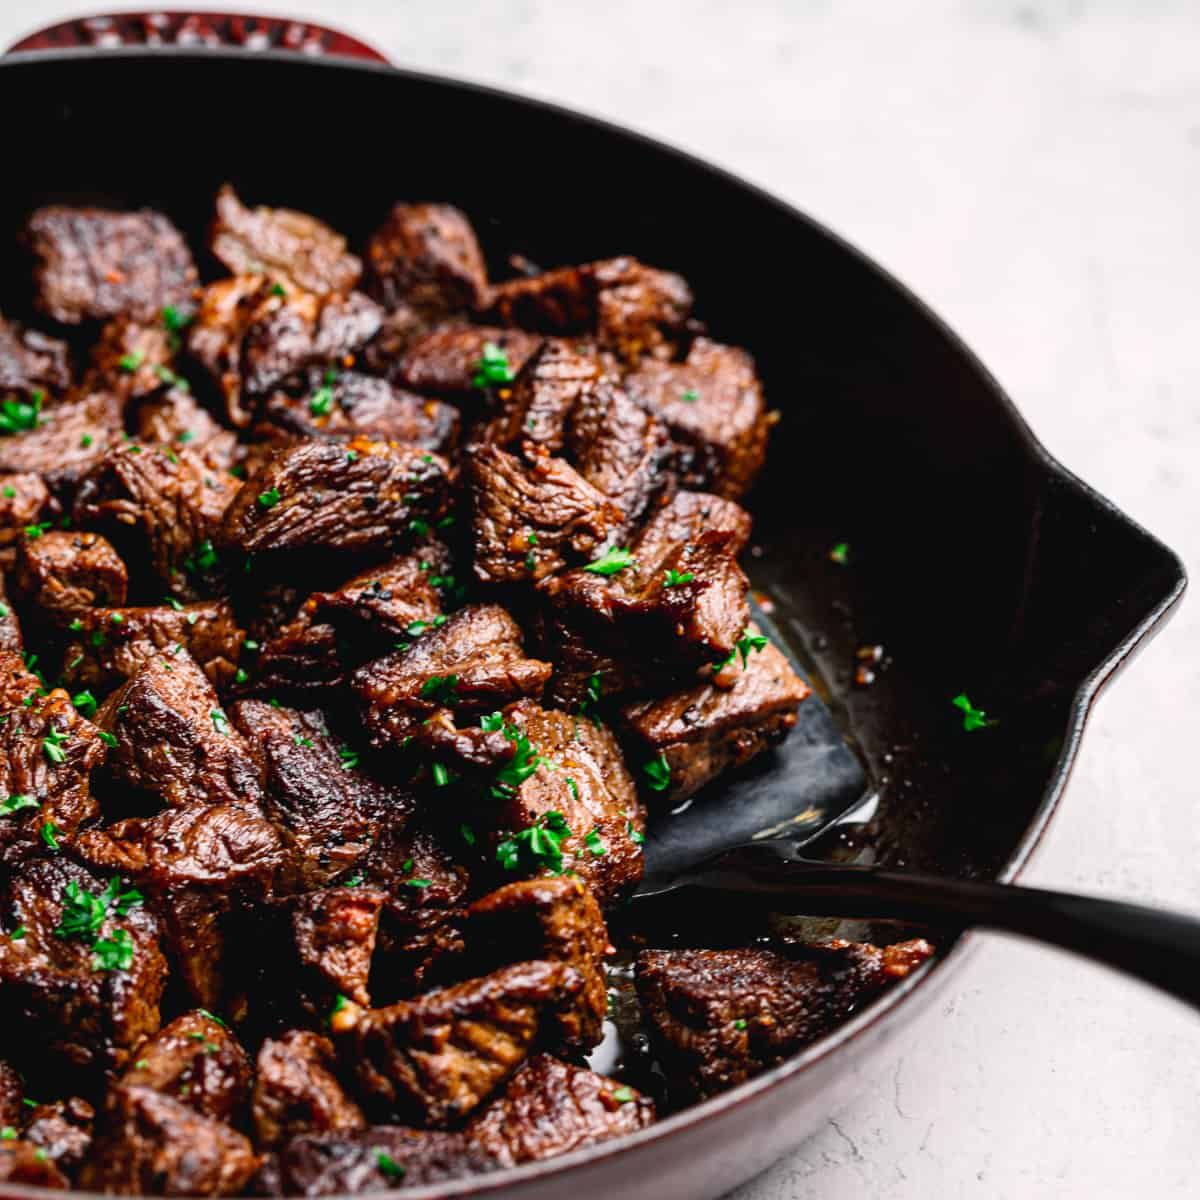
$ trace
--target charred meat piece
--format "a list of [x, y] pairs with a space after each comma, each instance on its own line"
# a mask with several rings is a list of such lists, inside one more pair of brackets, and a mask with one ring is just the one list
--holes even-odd
[[385, 379], [359, 373], [315, 367], [289, 380], [267, 396], [262, 405], [258, 432], [270, 435], [274, 429], [299, 437], [347, 440], [361, 434], [374, 439], [399, 442], [445, 453], [453, 449], [458, 439], [459, 414], [452, 405], [397, 388]]
[[133, 427], [137, 438], [143, 443], [171, 448], [176, 451], [185, 446], [199, 454], [213, 468], [227, 472], [236, 462], [236, 434], [222, 427], [188, 392], [175, 386], [146, 399], [136, 410]]
[[7, 936], [0, 939], [0, 1012], [8, 1028], [19, 1029], [22, 1035], [11, 1051], [43, 1073], [47, 1060], [66, 1074], [83, 1073], [74, 1081], [94, 1088], [97, 1072], [120, 1069], [129, 1059], [133, 1048], [159, 1027], [159, 1005], [167, 969], [158, 945], [158, 923], [137, 892], [124, 887], [118, 878], [105, 881], [64, 857], [54, 856], [26, 862], [8, 881], [0, 906]]
[[356, 283], [361, 273], [361, 262], [347, 251], [345, 239], [314, 217], [287, 209], [275, 209], [261, 206], [251, 210], [242, 204], [231, 186], [226, 184], [218, 191], [211, 243], [213, 253], [234, 275], [264, 273], [287, 287], [295, 287], [317, 294], [349, 291]]
[[510, 1080], [503, 1094], [469, 1122], [464, 1131], [466, 1139], [507, 1166], [537, 1161], [629, 1134], [652, 1124], [656, 1116], [653, 1102], [626, 1085], [542, 1053], [527, 1060]]
[[786, 658], [751, 622], [730, 659], [713, 666], [713, 682], [701, 682], [668, 696], [637, 701], [624, 707], [621, 714], [629, 737], [632, 760], [641, 763], [662, 805], [678, 803], [727, 770], [740, 766], [783, 738], [796, 723], [798, 706], [812, 691], [794, 671]]
[[351, 685], [364, 707], [363, 717], [372, 745], [402, 748], [426, 719], [442, 708], [451, 708], [457, 713], [475, 713], [501, 705], [518, 696], [539, 694], [551, 672], [551, 664], [528, 658], [522, 649], [520, 628], [505, 610], [495, 605], [470, 605], [453, 614], [445, 623], [420, 634], [408, 648], [361, 667], [351, 676]]
[[147, 1087], [117, 1085], [110, 1089], [105, 1115], [92, 1154], [80, 1173], [80, 1185], [86, 1189], [121, 1195], [200, 1196], [233, 1196], [242, 1193], [261, 1163], [247, 1138], [222, 1122], [199, 1114], [178, 1100]]
[[539, 456], [532, 465], [493, 445], [482, 445], [469, 457], [465, 468], [472, 492], [475, 542], [475, 577], [482, 583], [532, 583], [591, 556], [622, 519], [622, 512], [563, 459]]
[[638, 955], [636, 981], [642, 1008], [649, 1025], [654, 1052], [670, 1080], [673, 1097], [691, 1100], [712, 1096], [769, 1069], [831, 1031], [891, 983], [902, 977], [934, 953], [927, 942], [917, 941], [882, 948], [840, 941], [796, 950], [797, 959], [766, 950], [647, 950]]
[[26, 530], [36, 525], [40, 534], [43, 520], [49, 525], [49, 518], [57, 508], [48, 488], [39, 473], [19, 473], [0, 473], [0, 561], [6, 566], [13, 560], [16, 547], [28, 537]]
[[252, 1104], [255, 1141], [260, 1148], [280, 1148], [293, 1138], [306, 1134], [346, 1133], [364, 1129], [366, 1122], [361, 1110], [345, 1093], [334, 1072], [333, 1046], [327, 1038], [310, 1031], [294, 1030], [276, 1040], [265, 1040], [258, 1054]]
[[149, 210], [114, 212], [100, 209], [52, 206], [36, 210], [27, 225], [27, 237], [37, 261], [34, 272], [39, 308], [56, 320], [68, 324], [123, 315], [146, 321], [155, 320], [164, 307], [186, 304], [197, 277], [190, 251], [178, 230], [164, 215]]
[[[45, 693], [44, 676], [36, 672], [36, 660], [25, 655], [19, 647], [6, 646], [0, 652], [0, 711], [6, 711], [21, 705], [31, 707], [33, 702], [30, 698]], [[33, 664], [34, 670], [30, 670], [27, 663]]]
[[236, 624], [230, 604], [223, 600], [209, 600], [183, 605], [175, 601], [169, 606], [79, 609], [69, 627], [76, 639], [63, 654], [65, 684], [105, 691], [133, 677], [147, 661], [160, 655], [172, 662], [176, 656], [189, 657], [202, 666], [211, 683], [223, 687], [233, 678], [244, 643], [244, 631]]
[[23, 1124], [25, 1115], [24, 1096], [24, 1083], [19, 1072], [8, 1061], [0, 1060], [0, 1126], [16, 1127]]
[[[10, 655], [21, 655], [23, 648], [22, 632], [18, 616], [9, 602], [9, 596], [3, 573], [0, 573], [0, 664]], [[0, 698], [0, 708], [4, 701]]]
[[72, 383], [68, 344], [37, 331], [6, 321], [0, 315], [0, 395], [8, 396], [15, 394], [28, 399], [39, 393], [55, 394], [63, 391]]
[[684, 487], [706, 489], [735, 500], [747, 491], [763, 465], [771, 419], [766, 410], [752, 359], [745, 351], [697, 338], [683, 364], [647, 361], [625, 379], [630, 396], [654, 413], [669, 429], [677, 448], [676, 463]]
[[486, 268], [474, 231], [464, 214], [448, 204], [395, 204], [384, 224], [372, 235], [367, 245], [368, 291], [388, 309], [407, 303], [431, 321], [483, 304], [487, 294]]
[[322, 694], [343, 681], [345, 672], [336, 629], [332, 624], [315, 618], [307, 603], [295, 617], [264, 638], [259, 649], [247, 662], [251, 669], [239, 694], [273, 695], [277, 692], [288, 695]]
[[655, 511], [633, 543], [633, 551], [638, 561], [658, 569], [679, 544], [697, 541], [704, 532], [724, 532], [730, 534], [732, 552], [736, 555], [745, 547], [751, 532], [751, 517], [737, 502], [707, 493], [681, 490], [675, 493], [668, 502]]
[[120, 606], [125, 603], [128, 583], [125, 565], [107, 539], [96, 533], [51, 530], [35, 540], [25, 539], [19, 546], [15, 575], [16, 586], [40, 618], [66, 624], [80, 609], [96, 606]]
[[392, 379], [397, 373], [399, 363], [410, 346], [428, 331], [427, 322], [417, 310], [406, 304], [400, 304], [390, 309], [384, 317], [378, 332], [363, 349], [358, 359], [363, 370]]
[[134, 676], [107, 699], [97, 715], [97, 723], [115, 738], [105, 767], [124, 785], [169, 807], [229, 803], [254, 804], [262, 798], [260, 774], [248, 744], [230, 720], [205, 674], [187, 653], [159, 655], [147, 659]]
[[24, 1140], [0, 1140], [0, 1181], [56, 1189], [64, 1189], [70, 1186], [69, 1180], [51, 1159], [45, 1148]]
[[446, 460], [417, 448], [358, 438], [350, 447], [314, 439], [276, 453], [244, 487], [230, 506], [224, 520], [224, 536], [229, 543], [246, 552], [321, 549], [363, 553], [384, 551], [397, 544], [427, 535], [430, 524], [445, 514], [450, 468]]
[[168, 591], [186, 598], [195, 598], [184, 568], [205, 544], [211, 545], [225, 512], [242, 484], [226, 472], [213, 468], [200, 454], [185, 448], [177, 450], [132, 442], [109, 452], [80, 484], [73, 514], [79, 525], [102, 529], [117, 543], [130, 563], [144, 564], [143, 570], [153, 572]]
[[630, 363], [661, 348], [679, 334], [691, 310], [692, 295], [685, 281], [678, 275], [645, 266], [631, 257], [621, 257], [577, 266], [561, 267], [536, 276], [504, 282], [492, 288], [491, 314], [503, 324], [545, 333], [595, 336], [600, 343]]
[[603, 962], [612, 949], [603, 917], [591, 891], [576, 878], [561, 877], [519, 881], [504, 886], [473, 903], [467, 910], [464, 931], [467, 958], [473, 967], [486, 971], [513, 960], [547, 959], [567, 962], [578, 970], [585, 982], [576, 1007], [555, 1040], [574, 1049], [586, 1050], [600, 1043], [607, 1006], [607, 981]]
[[160, 322], [149, 323], [122, 316], [106, 323], [93, 350], [86, 385], [94, 390], [110, 390], [125, 398], [145, 396], [179, 380], [172, 369], [174, 351], [173, 334]]
[[573, 1006], [584, 983], [576, 970], [560, 962], [537, 961], [512, 964], [488, 975], [434, 991], [384, 1008], [364, 1011], [347, 1008], [335, 1016], [333, 1026], [362, 1097], [373, 1109], [431, 1128], [444, 1128], [467, 1116], [504, 1083], [529, 1054], [556, 1011]]
[[308, 985], [303, 990], [321, 997], [325, 1001], [316, 1008], [322, 1017], [329, 1012], [328, 1001], [338, 993], [363, 1006], [371, 1004], [368, 984], [382, 906], [387, 895], [374, 887], [331, 887], [305, 894], [286, 902], [290, 914], [291, 940], [302, 975]]
[[137, 1048], [134, 1058], [119, 1080], [120, 1085], [131, 1088], [146, 1087], [174, 1098], [201, 1115], [232, 1124], [239, 1124], [250, 1102], [251, 1064], [244, 1050], [225, 1025], [206, 1012], [194, 1010], [176, 1018]]
[[31, 1112], [22, 1136], [25, 1141], [43, 1151], [46, 1157], [58, 1168], [71, 1174], [75, 1172], [86, 1156], [91, 1145], [95, 1110], [89, 1102], [79, 1097], [71, 1097], [65, 1100], [37, 1105]]
[[[481, 396], [484, 389], [492, 385], [493, 377], [507, 375], [510, 380], [515, 378], [544, 340], [540, 337], [518, 331], [483, 326], [447, 325], [433, 330], [412, 342], [395, 368], [394, 375], [399, 383], [414, 390], [456, 400], [469, 400]], [[484, 373], [485, 357], [495, 365], [491, 373]]]

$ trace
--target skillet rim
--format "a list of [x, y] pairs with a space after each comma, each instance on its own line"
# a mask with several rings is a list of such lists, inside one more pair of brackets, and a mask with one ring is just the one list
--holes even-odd
[[[1171, 581], [1163, 594], [1079, 684], [1071, 700], [1061, 747], [1044, 794], [1016, 847], [995, 878], [1004, 883], [1016, 880], [1027, 866], [1062, 801], [1092, 707], [1107, 684], [1178, 608], [1189, 582], [1180, 556], [1067, 468], [1044, 447], [1006, 391], [959, 335], [903, 282], [838, 233], [765, 188], [703, 158], [650, 135], [568, 106], [458, 77], [337, 55], [307, 56], [294, 51], [171, 45], [17, 51], [0, 55], [0, 71], [41, 62], [59, 64], [103, 58], [117, 62], [155, 57], [225, 61], [264, 61], [314, 69], [386, 75], [496, 99], [537, 110], [566, 124], [583, 124], [720, 179], [835, 245], [905, 301], [973, 372], [1007, 418], [1030, 465], [1047, 481], [1051, 479], [1150, 544], [1159, 555]], [[828, 1036], [778, 1066], [723, 1093], [671, 1115], [642, 1130], [549, 1159], [456, 1180], [404, 1189], [405, 1196], [417, 1200], [491, 1194], [549, 1179], [667, 1139], [680, 1130], [693, 1130], [789, 1081], [874, 1029], [899, 1025], [899, 1017], [915, 1018], [920, 1014], [896, 1011], [918, 988], [932, 1001], [934, 989], [923, 984], [934, 976], [945, 985], [952, 969], [959, 970], [981, 943], [973, 930], [965, 930], [931, 961], [901, 981]], [[31, 1185], [5, 1183], [0, 1190], [3, 1197], [44, 1200], [51, 1190]], [[100, 1193], [71, 1190], [67, 1195], [102, 1200]]]

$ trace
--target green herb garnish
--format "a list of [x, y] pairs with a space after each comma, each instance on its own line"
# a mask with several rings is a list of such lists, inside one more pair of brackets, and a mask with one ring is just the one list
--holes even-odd
[[666, 790], [670, 784], [671, 773], [669, 764], [664, 754], [660, 753], [658, 757], [643, 765], [642, 769], [648, 778], [648, 783], [652, 790], [661, 792]]
[[629, 550], [614, 547], [605, 552], [601, 557], [583, 567], [584, 571], [608, 577], [616, 574], [625, 569], [637, 565]]
[[34, 429], [39, 422], [42, 402], [45, 394], [39, 390], [32, 394], [32, 402], [28, 403], [11, 398], [0, 401], [0, 434], [9, 435]]
[[969, 732], [995, 725], [997, 721], [987, 718], [985, 710], [974, 708], [965, 693], [961, 693], [950, 702], [963, 712], [963, 729]]
[[497, 846], [496, 859], [500, 866], [506, 870], [522, 869], [528, 871], [547, 869], [556, 874], [562, 874], [563, 864], [562, 843], [570, 837], [571, 831], [562, 813], [552, 810], [541, 815], [532, 826], [513, 835]]
[[474, 387], [484, 389], [496, 384], [511, 383], [515, 377], [508, 360], [507, 352], [495, 343], [487, 342], [483, 348], [481, 356], [476, 365], [476, 370], [472, 382]]
[[666, 569], [664, 573], [664, 588], [669, 588], [681, 585], [693, 581], [695, 577], [693, 572], [679, 572], [673, 569]]

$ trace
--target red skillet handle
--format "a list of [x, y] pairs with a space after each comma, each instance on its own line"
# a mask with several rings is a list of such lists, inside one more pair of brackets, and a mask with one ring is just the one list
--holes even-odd
[[294, 51], [315, 56], [328, 55], [356, 57], [386, 63], [386, 58], [374, 48], [349, 35], [316, 24], [273, 17], [248, 17], [225, 13], [152, 12], [103, 15], [65, 21], [30, 34], [9, 47], [8, 52], [84, 48], [110, 48], [126, 46], [202, 46]]

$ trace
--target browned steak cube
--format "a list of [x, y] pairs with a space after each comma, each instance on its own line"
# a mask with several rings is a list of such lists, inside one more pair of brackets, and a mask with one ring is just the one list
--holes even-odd
[[446, 513], [450, 466], [445, 459], [418, 448], [361, 438], [347, 446], [314, 439], [275, 453], [245, 485], [226, 511], [223, 536], [232, 545], [248, 553], [263, 550], [327, 549], [361, 553], [378, 552], [427, 535], [430, 525]]
[[159, 1027], [159, 1005], [167, 969], [158, 945], [158, 924], [139, 896], [115, 878], [106, 882], [59, 854], [28, 862], [10, 876], [1, 902], [6, 936], [0, 940], [0, 1010], [7, 1027], [21, 1030], [21, 1040], [12, 1050], [43, 1073], [49, 1060], [59, 1071], [118, 1070], [129, 1060], [133, 1048]]
[[276, 429], [298, 437], [326, 437], [344, 441], [361, 434], [373, 439], [401, 442], [440, 452], [452, 451], [458, 439], [459, 417], [457, 409], [447, 403], [398, 388], [384, 379], [351, 371], [315, 367], [289, 380], [266, 397], [261, 408], [258, 432], [271, 437]]
[[314, 593], [306, 605], [323, 620], [329, 621], [346, 635], [370, 640], [377, 648], [380, 639], [389, 637], [411, 641], [435, 625], [444, 623], [441, 613], [441, 594], [431, 581], [446, 574], [450, 566], [450, 557], [444, 547], [432, 541], [413, 552], [356, 575], [334, 591]]
[[358, 886], [328, 888], [293, 898], [286, 902], [290, 917], [292, 947], [306, 985], [304, 991], [320, 998], [315, 1010], [320, 1017], [328, 1014], [330, 1002], [338, 993], [360, 1005], [369, 1005], [371, 1001], [368, 985], [381, 911], [388, 896], [379, 889]]
[[159, 321], [145, 322], [122, 316], [106, 323], [92, 352], [90, 368], [85, 383], [90, 390], [110, 390], [125, 398], [141, 397], [160, 390], [167, 384], [175, 383], [178, 378], [172, 369], [175, 349], [174, 335]]
[[658, 349], [678, 335], [690, 313], [692, 302], [691, 290], [680, 276], [645, 266], [631, 257], [621, 257], [577, 266], [562, 267], [535, 276], [508, 281], [493, 287], [491, 313], [504, 324], [546, 333], [595, 336], [600, 343], [630, 362]]
[[486, 268], [475, 234], [464, 213], [446, 204], [409, 204], [397, 203], [382, 226], [373, 233], [367, 244], [368, 291], [389, 309], [407, 303], [431, 321], [484, 303], [487, 292]]
[[26, 473], [0, 473], [0, 561], [7, 565], [14, 559], [16, 547], [27, 538], [26, 529], [37, 526], [40, 534], [43, 520], [47, 525], [58, 508], [40, 474]]
[[287, 209], [275, 209], [263, 206], [251, 209], [242, 204], [231, 186], [226, 184], [217, 193], [215, 219], [211, 235], [211, 247], [214, 255], [235, 275], [264, 273], [287, 287], [295, 287], [317, 294], [349, 291], [357, 282], [361, 273], [361, 262], [346, 250], [346, 239], [314, 217]]
[[124, 785], [169, 807], [226, 803], [254, 804], [262, 798], [260, 772], [247, 742], [230, 720], [205, 674], [186, 651], [175, 655], [157, 655], [146, 660], [131, 679], [110, 695], [97, 715], [97, 723], [115, 738], [105, 766]]
[[405, 353], [414, 342], [428, 331], [428, 324], [422, 315], [410, 305], [401, 304], [390, 309], [384, 317], [378, 333], [363, 349], [358, 358], [361, 368], [373, 374], [382, 375], [390, 379], [398, 378], [398, 366]]
[[17, 1127], [23, 1123], [26, 1107], [23, 1102], [25, 1088], [20, 1072], [7, 1061], [0, 1060], [0, 1127], [5, 1126]]
[[240, 1124], [250, 1102], [251, 1064], [245, 1051], [223, 1022], [200, 1010], [193, 1010], [176, 1018], [139, 1046], [119, 1080], [125, 1087], [147, 1087], [176, 1099], [201, 1115], [233, 1124]]
[[7, 1140], [0, 1142], [0, 1181], [54, 1189], [65, 1189], [70, 1187], [70, 1181], [57, 1166], [44, 1148], [26, 1140]]
[[21, 626], [16, 612], [10, 604], [8, 590], [4, 575], [0, 572], [0, 662], [7, 655], [14, 654], [20, 656], [23, 650], [23, 642]]
[[366, 1123], [361, 1110], [345, 1093], [334, 1072], [333, 1046], [327, 1038], [311, 1031], [294, 1030], [277, 1039], [264, 1041], [258, 1055], [252, 1103], [255, 1142], [261, 1148], [279, 1148], [298, 1135], [351, 1132], [363, 1129]]
[[76, 639], [63, 653], [63, 681], [71, 686], [105, 691], [131, 678], [147, 660], [161, 655], [170, 660], [179, 655], [188, 655], [202, 666], [212, 684], [224, 687], [234, 676], [243, 647], [245, 633], [237, 624], [228, 600], [206, 600], [184, 605], [79, 609], [69, 627]]
[[335, 1015], [333, 1025], [363, 1101], [380, 1113], [395, 1113], [403, 1119], [430, 1128], [446, 1128], [468, 1115], [505, 1082], [528, 1055], [555, 1012], [574, 1005], [584, 982], [574, 969], [560, 962], [536, 961], [513, 964], [481, 978], [473, 979], [380, 1009], [366, 1010], [348, 1008]]
[[21, 705], [31, 707], [33, 697], [42, 695], [46, 690], [42, 674], [36, 672], [36, 662], [32, 657], [28, 661], [34, 666], [34, 671], [29, 670], [26, 657], [19, 647], [5, 647], [0, 653], [0, 710], [6, 711]]
[[29, 399], [39, 392], [53, 394], [64, 391], [71, 384], [71, 368], [67, 344], [42, 333], [5, 320], [0, 315], [0, 395], [8, 396], [14, 394]]
[[545, 959], [565, 961], [577, 969], [585, 981], [577, 1006], [568, 1016], [555, 1040], [575, 1050], [587, 1050], [600, 1043], [607, 1006], [607, 981], [603, 961], [612, 950], [604, 920], [593, 893], [576, 878], [559, 877], [519, 881], [504, 886], [473, 903], [467, 910], [464, 931], [467, 957], [474, 968], [487, 971], [515, 959]]
[[927, 942], [919, 941], [884, 947], [842, 942], [796, 950], [805, 957], [791, 958], [766, 950], [647, 950], [637, 956], [637, 988], [656, 1058], [667, 1073], [674, 1099], [685, 1101], [710, 1097], [782, 1062], [836, 1027], [886, 987], [929, 957], [933, 951]]
[[51, 530], [35, 540], [25, 539], [19, 547], [13, 582], [42, 620], [50, 619], [60, 624], [68, 623], [79, 609], [95, 606], [123, 606], [126, 599], [128, 580], [125, 566], [108, 540], [96, 533], [59, 530]]
[[100, 209], [53, 206], [36, 210], [27, 225], [27, 236], [37, 261], [34, 273], [39, 308], [56, 320], [69, 324], [125, 314], [144, 321], [155, 320], [165, 306], [186, 304], [197, 277], [190, 251], [180, 233], [166, 217], [154, 211], [114, 212]]
[[501, 1095], [470, 1121], [463, 1133], [467, 1140], [508, 1166], [541, 1160], [632, 1133], [653, 1123], [656, 1114], [653, 1102], [626, 1085], [541, 1053], [530, 1058], [514, 1075]]
[[67, 503], [78, 481], [122, 439], [122, 398], [109, 390], [87, 393], [69, 393], [62, 401], [42, 410], [36, 428], [0, 439], [0, 474], [38, 474], [51, 492]]
[[201, 455], [212, 467], [227, 471], [236, 463], [237, 448], [236, 435], [223, 427], [197, 402], [190, 392], [176, 387], [155, 394], [136, 407], [133, 426], [136, 438], [142, 443], [172, 448], [177, 452], [185, 446]]
[[200, 1115], [183, 1103], [149, 1088], [118, 1085], [111, 1088], [104, 1118], [93, 1152], [80, 1174], [80, 1185], [86, 1189], [121, 1195], [200, 1196], [232, 1196], [241, 1194], [261, 1164], [247, 1138], [222, 1122]]
[[85, 1158], [91, 1145], [95, 1111], [91, 1103], [79, 1097], [36, 1105], [29, 1113], [29, 1119], [21, 1135], [26, 1142], [40, 1149], [48, 1160], [61, 1170], [73, 1174]]
[[333, 624], [315, 619], [311, 607], [305, 605], [295, 617], [270, 634], [264, 634], [262, 643], [253, 638], [258, 649], [243, 659], [249, 669], [248, 676], [237, 690], [238, 694], [267, 695], [276, 699], [275, 692], [291, 696], [320, 695], [343, 681], [346, 668], [340, 652], [337, 631]]
[[641, 765], [650, 786], [663, 806], [678, 803], [727, 770], [739, 767], [783, 738], [796, 723], [798, 706], [812, 691], [794, 671], [785, 656], [751, 623], [730, 660], [716, 665], [712, 682], [700, 682], [668, 696], [632, 702], [621, 710], [629, 738], [631, 761]]
[[[498, 375], [515, 378], [543, 341], [541, 337], [503, 328], [451, 324], [437, 328], [415, 339], [408, 347], [395, 369], [395, 377], [403, 386], [434, 395], [461, 400], [479, 397]], [[496, 365], [490, 375], [485, 372], [485, 357]]]
[[491, 444], [478, 447], [467, 459], [466, 472], [472, 493], [475, 542], [475, 577], [482, 583], [534, 582], [591, 556], [622, 520], [622, 512], [563, 459], [541, 456], [531, 464]]
[[666, 504], [656, 510], [633, 543], [635, 554], [642, 561], [659, 563], [680, 544], [695, 541], [705, 532], [726, 532], [732, 535], [733, 553], [739, 554], [749, 540], [752, 522], [749, 514], [736, 502], [708, 493], [682, 490], [675, 493]]
[[457, 713], [470, 714], [497, 707], [516, 697], [539, 694], [550, 675], [551, 664], [528, 658], [521, 647], [521, 630], [505, 610], [496, 605], [470, 605], [453, 614], [446, 622], [420, 633], [407, 648], [360, 667], [351, 677], [351, 686], [364, 707], [363, 717], [372, 745], [402, 748], [419, 730], [422, 723], [440, 709], [451, 708]]
[[665, 422], [677, 447], [677, 464], [684, 487], [706, 489], [735, 500], [748, 490], [763, 465], [771, 422], [751, 357], [745, 351], [697, 338], [683, 364], [648, 361], [625, 379], [629, 394]]

